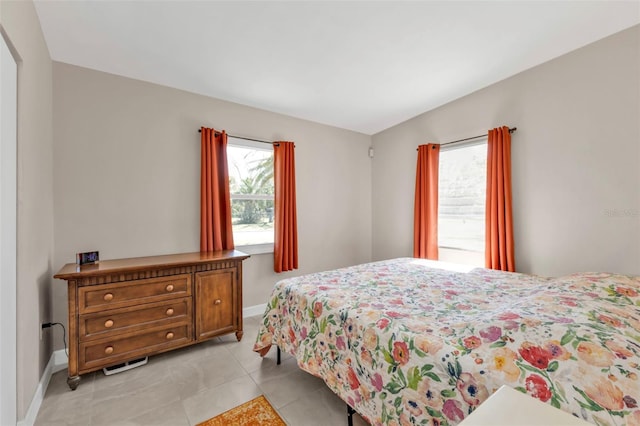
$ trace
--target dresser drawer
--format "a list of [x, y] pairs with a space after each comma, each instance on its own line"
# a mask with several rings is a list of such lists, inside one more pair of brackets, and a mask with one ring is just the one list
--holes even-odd
[[114, 284], [108, 284], [82, 287], [78, 287], [78, 309], [80, 314], [103, 311], [107, 309], [112, 309], [172, 299], [191, 295], [191, 274], [179, 275], [121, 282]]
[[183, 346], [192, 341], [192, 329], [190, 324], [170, 325], [156, 328], [124, 337], [115, 337], [111, 339], [102, 339], [79, 344], [79, 370], [94, 370], [98, 367], [108, 366], [150, 354], [164, 351], [176, 347]]
[[192, 298], [181, 298], [163, 302], [159, 302], [130, 307], [111, 310], [104, 312], [82, 315], [79, 319], [79, 338], [81, 342], [136, 331], [145, 330], [157, 326], [190, 321], [192, 314]]

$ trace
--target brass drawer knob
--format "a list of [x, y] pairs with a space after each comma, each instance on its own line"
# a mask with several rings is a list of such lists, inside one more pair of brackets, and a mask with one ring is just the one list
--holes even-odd
[[168, 316], [172, 316], [174, 313], [174, 309], [172, 308], [168, 308], [166, 311], [166, 315]]
[[169, 340], [173, 339], [174, 335], [174, 333], [172, 332], [168, 332], [166, 335], [166, 339]]
[[174, 290], [174, 286], [171, 284], [170, 284], [166, 286], [166, 291], [168, 292], [172, 292]]
[[114, 297], [112, 293], [106, 293], [103, 297], [104, 301], [110, 302], [113, 298]]
[[221, 300], [220, 299], [216, 299], [214, 302], [214, 305], [218, 305], [221, 304]]
[[105, 328], [111, 328], [114, 324], [113, 320], [110, 319], [106, 321], [105, 322], [104, 324]]
[[107, 346], [104, 351], [106, 355], [107, 354], [108, 355], [113, 353], [114, 349], [112, 346]]

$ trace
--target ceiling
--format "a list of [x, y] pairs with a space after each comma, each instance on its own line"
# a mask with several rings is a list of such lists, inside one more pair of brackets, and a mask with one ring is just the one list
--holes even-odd
[[371, 135], [479, 89], [631, 26], [640, 23], [640, 1], [319, 1], [57, 1], [36, 0], [35, 5], [50, 53], [53, 60], [159, 84]]

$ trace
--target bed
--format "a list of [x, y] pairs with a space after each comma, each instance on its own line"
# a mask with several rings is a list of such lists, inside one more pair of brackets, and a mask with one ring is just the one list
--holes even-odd
[[477, 268], [468, 270], [456, 265], [410, 258], [402, 258], [371, 263], [282, 280], [275, 285], [258, 332], [254, 350], [264, 356], [273, 344], [295, 357], [300, 368], [323, 379], [328, 387], [371, 424], [455, 425], [460, 422], [502, 385], [509, 386], [596, 425], [640, 425], [640, 277], [600, 273], [577, 274], [559, 278], [549, 278]]

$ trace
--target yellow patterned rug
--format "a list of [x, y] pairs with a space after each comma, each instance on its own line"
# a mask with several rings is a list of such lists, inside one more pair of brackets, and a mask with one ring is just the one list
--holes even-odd
[[261, 426], [265, 425], [272, 426], [286, 426], [286, 424], [263, 395], [229, 410], [197, 425], [198, 426], [226, 426], [230, 425], [239, 426]]

